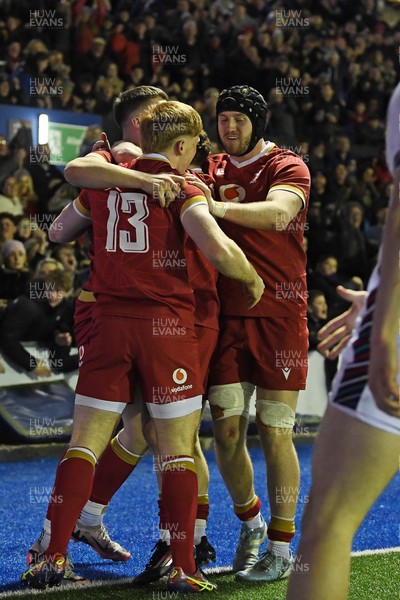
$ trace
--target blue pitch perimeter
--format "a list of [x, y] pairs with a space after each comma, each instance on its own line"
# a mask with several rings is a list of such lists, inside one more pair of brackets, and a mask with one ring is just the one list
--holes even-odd
[[[111, 578], [132, 577], [143, 568], [157, 539], [157, 492], [151, 456], [145, 456], [133, 474], [116, 495], [106, 514], [105, 521], [115, 539], [132, 552], [132, 558], [124, 564], [101, 560], [94, 551], [82, 544], [70, 543], [70, 550], [78, 573], [93, 578]], [[0, 463], [1, 496], [0, 507], [1, 536], [0, 541], [0, 591], [18, 588], [19, 577], [24, 568], [26, 552], [41, 530], [57, 461], [53, 459], [40, 460], [12, 463]], [[206, 453], [211, 475], [210, 497], [211, 509], [208, 530], [209, 539], [216, 546], [218, 566], [228, 566], [231, 562], [239, 531], [239, 522], [232, 512], [231, 503], [217, 468], [214, 455], [211, 451]], [[360, 550], [399, 546], [399, 532], [400, 510], [398, 505], [400, 474], [395, 479], [374, 506], [356, 537], [353, 550]], [[302, 480], [296, 526], [299, 531], [301, 514], [307, 498], [310, 481], [312, 446], [302, 446], [297, 449], [301, 465]], [[263, 502], [265, 519], [269, 517], [265, 488], [265, 466], [260, 449], [251, 451], [255, 471], [256, 489]], [[297, 532], [294, 546], [296, 549], [299, 537]]]

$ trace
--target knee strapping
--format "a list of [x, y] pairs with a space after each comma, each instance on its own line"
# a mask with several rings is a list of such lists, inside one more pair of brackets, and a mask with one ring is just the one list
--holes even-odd
[[249, 415], [250, 402], [255, 386], [248, 382], [237, 383], [211, 386], [209, 392], [208, 398], [214, 420], [219, 420], [234, 416], [242, 416], [248, 419]]
[[262, 399], [258, 399], [256, 402], [256, 412], [263, 425], [278, 428], [290, 429], [293, 428], [295, 421], [295, 413], [290, 406], [282, 402]]

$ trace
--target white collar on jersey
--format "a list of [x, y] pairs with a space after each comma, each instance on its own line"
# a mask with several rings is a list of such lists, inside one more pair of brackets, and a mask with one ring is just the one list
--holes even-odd
[[150, 153], [146, 154], [142, 154], [139, 158], [140, 159], [149, 159], [166, 161], [169, 165], [170, 163], [170, 162], [168, 158], [164, 155], [160, 153]]
[[237, 168], [242, 168], [256, 161], [270, 151], [276, 145], [272, 142], [267, 140], [265, 148], [259, 153], [253, 157], [245, 161], [241, 162], [239, 162], [235, 160], [230, 155], [229, 158], [230, 162]]

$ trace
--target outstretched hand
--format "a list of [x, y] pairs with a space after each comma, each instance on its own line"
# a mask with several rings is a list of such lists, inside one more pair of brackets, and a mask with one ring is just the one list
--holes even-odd
[[347, 344], [349, 340], [357, 318], [365, 304], [368, 293], [364, 291], [356, 291], [344, 288], [342, 285], [336, 288], [337, 293], [345, 300], [352, 303], [352, 306], [346, 311], [337, 317], [328, 322], [318, 333], [318, 338], [322, 341], [318, 344], [317, 349], [322, 355], [330, 360], [335, 360], [339, 355], [342, 350]]

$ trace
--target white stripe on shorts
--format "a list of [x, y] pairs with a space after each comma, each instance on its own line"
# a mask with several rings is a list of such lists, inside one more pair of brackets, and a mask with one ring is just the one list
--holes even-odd
[[79, 394], [76, 394], [75, 399], [75, 405], [79, 405], [94, 408], [105, 411], [110, 412], [121, 414], [127, 405], [126, 403], [120, 402], [108, 401], [87, 396]]
[[202, 405], [202, 396], [200, 395], [180, 401], [171, 402], [163, 404], [146, 403], [149, 413], [152, 418], [167, 419], [182, 417], [201, 409]]

